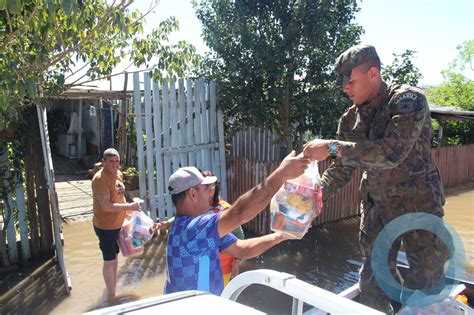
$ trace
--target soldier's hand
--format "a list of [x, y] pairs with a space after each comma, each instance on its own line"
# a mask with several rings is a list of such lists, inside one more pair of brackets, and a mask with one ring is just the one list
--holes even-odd
[[278, 168], [279, 174], [281, 176], [286, 180], [295, 178], [303, 174], [307, 167], [310, 162], [310, 160], [301, 154], [296, 156], [294, 149], [282, 162]]
[[303, 148], [303, 155], [311, 160], [323, 161], [324, 160], [328, 158], [329, 154], [328, 150], [328, 146], [330, 142], [330, 140], [315, 139], [305, 144]]

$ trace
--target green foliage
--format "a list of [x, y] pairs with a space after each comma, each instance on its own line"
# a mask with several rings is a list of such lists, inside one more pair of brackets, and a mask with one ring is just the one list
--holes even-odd
[[382, 72], [382, 76], [385, 81], [401, 84], [406, 84], [414, 86], [418, 85], [419, 80], [423, 78], [419, 70], [412, 62], [416, 52], [412, 50], [407, 50], [400, 55], [393, 53], [394, 59], [391, 65], [383, 67]]
[[427, 89], [429, 100], [432, 102], [440, 105], [451, 106], [470, 111], [474, 111], [474, 82], [460, 73], [451, 72], [450, 70], [445, 70], [443, 73], [444, 81], [441, 85]]
[[[166, 44], [170, 34], [178, 28], [178, 23], [173, 17], [163, 22], [148, 36], [141, 38], [143, 17], [138, 11], [129, 11], [127, 8], [134, 0], [115, 1], [99, 0], [92, 1], [74, 0], [33, 0], [11, 1], [0, 0], [0, 7], [0, 75], [2, 79], [0, 83], [0, 129], [14, 129], [19, 117], [19, 109], [31, 101], [38, 102], [38, 97], [54, 95], [74, 85], [111, 75], [113, 69], [124, 57], [129, 56], [135, 66], [159, 67], [161, 71], [156, 71], [155, 78], [159, 78], [163, 75], [172, 76], [181, 76], [197, 60], [194, 47], [183, 42], [173, 45]], [[65, 86], [64, 81], [73, 74], [72, 69], [83, 65], [87, 71], [85, 80]], [[157, 63], [151, 62], [156, 59]]]
[[312, 0], [290, 1], [286, 0], [268, 1], [194, 0], [193, 4], [196, 10], [197, 16], [203, 25], [203, 39], [212, 51], [203, 58], [202, 68], [197, 72], [200, 76], [204, 75], [207, 79], [216, 79], [219, 83], [219, 102], [229, 123], [228, 131], [232, 132], [251, 126], [269, 129], [277, 133], [282, 141], [290, 148], [301, 141], [301, 135], [307, 131], [326, 136], [335, 134], [338, 120], [348, 102], [339, 95], [334, 96], [334, 87], [331, 83], [335, 79], [332, 69], [335, 58], [343, 51], [358, 42], [362, 29], [351, 22], [358, 9], [356, 1], [320, 1]]
[[468, 40], [457, 46], [458, 54], [457, 58], [450, 64], [450, 70], [454, 71], [458, 70], [462, 71], [466, 69], [474, 71], [474, 40]]
[[128, 167], [124, 169], [123, 172], [124, 173], [128, 174], [129, 175], [134, 174], [138, 174], [138, 170], [134, 167]]
[[[468, 78], [462, 71], [470, 72], [472, 76], [474, 70], [472, 66], [474, 59], [474, 40], [469, 40], [458, 46], [458, 56], [450, 65], [449, 70], [442, 70], [443, 78], [443, 83], [439, 86], [426, 89], [428, 100], [433, 103], [445, 106], [449, 106], [468, 111], [474, 111], [474, 81]], [[454, 145], [474, 143], [474, 122], [458, 121], [446, 121], [444, 128], [445, 140], [447, 144]]]

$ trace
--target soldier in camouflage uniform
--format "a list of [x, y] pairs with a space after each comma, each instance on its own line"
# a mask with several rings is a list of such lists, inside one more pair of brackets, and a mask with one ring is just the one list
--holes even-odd
[[[374, 46], [358, 45], [347, 50], [339, 56], [335, 65], [338, 76], [338, 84], [354, 103], [343, 115], [340, 121], [337, 134], [339, 140], [313, 140], [304, 146], [304, 155], [314, 160], [324, 160], [330, 156], [334, 158], [333, 163], [323, 175], [323, 198], [327, 199], [350, 181], [356, 169], [360, 168], [363, 172], [361, 184], [361, 205], [360, 246], [365, 260], [360, 272], [360, 297], [362, 303], [388, 313], [394, 312], [389, 299], [378, 286], [371, 268], [371, 255], [373, 243], [382, 228], [392, 220], [406, 213], [424, 212], [443, 217], [444, 213], [442, 206], [445, 202], [440, 176], [431, 154], [430, 146], [433, 135], [429, 109], [426, 98], [420, 89], [405, 85], [393, 84], [387, 85], [380, 77], [380, 61]], [[404, 234], [394, 243], [389, 254], [390, 268], [395, 278], [396, 259], [401, 237], [410, 265], [410, 272], [405, 277], [403, 286], [414, 289], [425, 289], [436, 285], [444, 273], [443, 266], [447, 259], [447, 248], [436, 236], [424, 230], [415, 230]]]

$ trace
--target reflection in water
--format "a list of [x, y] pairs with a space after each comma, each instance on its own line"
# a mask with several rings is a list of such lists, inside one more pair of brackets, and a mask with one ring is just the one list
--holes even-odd
[[[92, 223], [72, 223], [63, 225], [63, 230], [65, 241], [64, 253], [66, 264], [66, 268], [71, 278], [72, 286], [71, 295], [55, 308], [53, 314], [75, 314], [108, 306], [106, 296], [105, 286], [102, 275], [102, 257], [98, 245], [98, 239], [94, 233]], [[129, 258], [125, 258], [119, 254], [119, 266], [117, 284], [117, 290], [118, 294], [134, 293], [139, 299], [163, 294], [166, 242], [162, 236], [156, 236], [148, 245], [143, 255]]]
[[[358, 271], [361, 259], [358, 243], [358, 217], [311, 229], [301, 241], [287, 241], [272, 249], [256, 259], [249, 260], [244, 263], [242, 270], [263, 269], [271, 269], [295, 275], [299, 279], [330, 291], [338, 293], [358, 282]], [[252, 306], [262, 311], [274, 314], [287, 314], [291, 312], [292, 298], [272, 289], [258, 285], [254, 285], [246, 289], [237, 301]]]
[[[283, 242], [263, 255], [243, 262], [241, 271], [263, 268], [290, 273], [300, 279], [328, 290], [337, 293], [349, 287], [358, 281], [358, 270], [361, 264], [358, 242], [358, 217], [314, 228], [301, 240]], [[65, 251], [66, 267], [72, 282], [71, 295], [60, 303], [52, 314], [73, 314], [107, 306], [105, 288], [102, 276], [102, 259], [91, 223], [82, 223], [63, 224], [63, 230], [65, 241]], [[133, 258], [124, 258], [119, 254], [118, 293], [127, 293], [132, 292], [142, 298], [161, 295], [164, 284], [164, 277], [166, 240], [160, 236], [154, 239], [143, 255]], [[463, 241], [469, 266], [473, 269], [474, 255], [474, 234], [473, 230], [474, 210], [474, 188], [472, 184], [468, 190], [449, 192], [448, 203], [445, 208], [447, 221], [459, 234]], [[244, 290], [238, 301], [252, 306], [272, 314], [288, 314], [291, 309], [291, 298], [266, 287], [254, 285]], [[55, 299], [52, 293], [51, 300]]]
[[474, 275], [474, 182], [472, 182], [468, 185], [466, 185], [465, 189], [453, 191], [448, 191], [447, 203], [445, 207], [445, 219], [457, 232], [463, 243], [466, 256], [466, 264], [465, 269], [473, 275]]
[[[311, 229], [301, 241], [288, 241], [270, 250], [256, 259], [246, 261], [242, 269], [249, 270], [262, 268], [275, 270], [294, 274], [297, 278], [332, 292], [338, 293], [358, 282], [358, 270], [361, 265], [361, 257], [358, 244], [358, 218], [325, 225]], [[470, 280], [474, 275], [474, 182], [463, 188], [447, 191], [447, 203], [445, 207], [445, 219], [459, 235], [463, 243], [466, 256], [466, 267], [468, 271]], [[258, 285], [254, 285], [243, 291], [238, 301], [244, 304], [250, 305], [270, 314], [288, 314], [291, 310], [292, 299], [287, 296], [272, 289]]]

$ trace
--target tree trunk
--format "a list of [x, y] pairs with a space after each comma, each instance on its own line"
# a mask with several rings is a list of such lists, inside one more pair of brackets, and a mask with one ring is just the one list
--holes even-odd
[[280, 137], [287, 147], [290, 152], [293, 148], [291, 133], [291, 124], [290, 120], [291, 112], [290, 112], [292, 92], [292, 86], [293, 80], [291, 71], [290, 73], [289, 71], [285, 79], [284, 88], [284, 95], [281, 104], [278, 109], [280, 117], [281, 123], [281, 130], [279, 131]]

